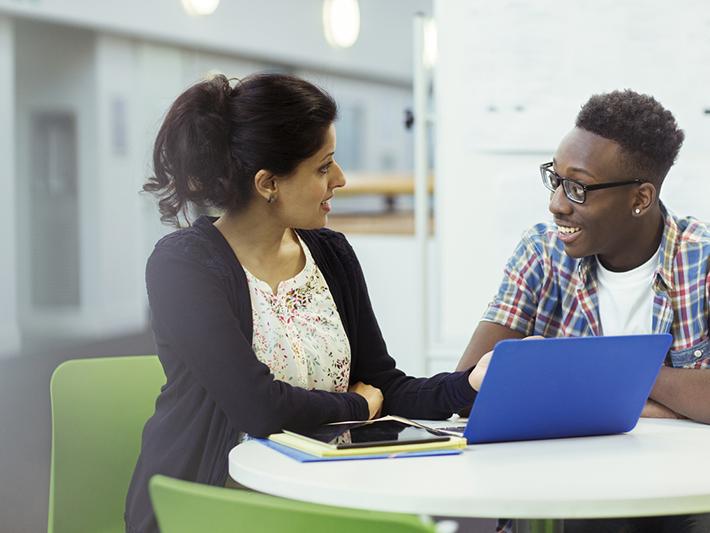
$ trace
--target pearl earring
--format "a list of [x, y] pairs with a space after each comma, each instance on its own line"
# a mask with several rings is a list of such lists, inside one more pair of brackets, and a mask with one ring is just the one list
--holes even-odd
[[636, 215], [640, 214], [641, 210], [638, 208], [637, 207], [634, 211]]

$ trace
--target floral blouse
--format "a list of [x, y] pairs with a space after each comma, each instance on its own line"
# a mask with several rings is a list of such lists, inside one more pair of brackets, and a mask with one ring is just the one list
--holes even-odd
[[253, 336], [252, 347], [258, 359], [269, 367], [275, 378], [298, 387], [344, 393], [348, 390], [351, 358], [350, 345], [330, 290], [321, 272], [315, 263], [307, 246], [298, 238], [306, 258], [306, 264], [302, 271], [292, 278], [279, 283], [275, 295], [268, 283], [255, 277], [245, 268], [251, 300], [253, 321]]

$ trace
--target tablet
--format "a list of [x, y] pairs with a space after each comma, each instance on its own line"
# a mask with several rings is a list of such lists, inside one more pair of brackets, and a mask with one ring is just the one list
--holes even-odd
[[436, 435], [420, 427], [416, 427], [401, 421], [389, 420], [377, 420], [368, 422], [359, 422], [321, 426], [313, 430], [296, 432], [292, 431], [283, 432], [306, 438], [337, 449], [343, 449], [360, 448], [376, 446], [390, 446], [436, 442], [446, 442], [450, 440], [449, 436]]

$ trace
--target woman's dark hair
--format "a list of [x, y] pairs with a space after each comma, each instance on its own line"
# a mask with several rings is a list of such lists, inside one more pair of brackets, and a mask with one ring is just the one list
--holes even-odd
[[583, 106], [576, 119], [576, 126], [616, 142], [620, 145], [626, 165], [633, 178], [651, 179], [659, 186], [674, 163], [684, 139], [684, 133], [679, 128], [673, 114], [652, 97], [629, 90], [594, 95]]
[[293, 172], [299, 163], [316, 153], [323, 144], [327, 129], [337, 118], [337, 106], [329, 95], [309, 82], [293, 76], [276, 74], [258, 74], [244, 78], [233, 87], [223, 74], [195, 84], [180, 95], [171, 106], [157, 135], [153, 153], [154, 176], [143, 186], [143, 190], [158, 195], [161, 221], [179, 226], [178, 214], [185, 216], [189, 203], [204, 207], [214, 207], [229, 211], [235, 211], [247, 204], [253, 196], [253, 177], [262, 168], [277, 175], [287, 175]]

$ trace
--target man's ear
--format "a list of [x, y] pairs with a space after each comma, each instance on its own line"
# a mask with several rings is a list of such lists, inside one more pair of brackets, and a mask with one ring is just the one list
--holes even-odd
[[640, 185], [637, 189], [632, 208], [632, 211], [635, 216], [641, 216], [651, 207], [655, 204], [657, 197], [657, 191], [655, 185], [649, 182], [647, 182]]

